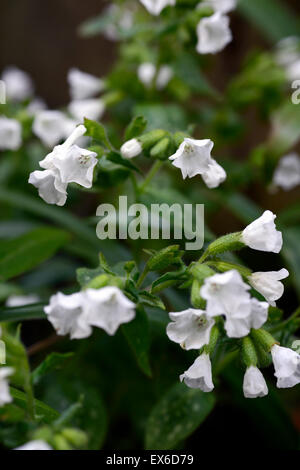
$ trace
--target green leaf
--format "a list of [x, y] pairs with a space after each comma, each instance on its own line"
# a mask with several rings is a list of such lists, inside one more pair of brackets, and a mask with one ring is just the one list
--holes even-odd
[[0, 247], [0, 280], [7, 280], [32, 269], [40, 264], [54, 255], [56, 251], [69, 241], [69, 234], [61, 230], [48, 227], [36, 229], [18, 238], [6, 241], [2, 241]]
[[[242, 221], [247, 224], [251, 223], [257, 218], [261, 216], [263, 211], [252, 201], [245, 196], [244, 194], [233, 193], [226, 197], [226, 201], [227, 205], [236, 216]], [[221, 196], [224, 198], [224, 195]]]
[[156, 405], [149, 417], [146, 429], [146, 449], [157, 450], [163, 450], [174, 449], [178, 443], [184, 440], [200, 426], [212, 410], [215, 403], [215, 396], [211, 393], [204, 393], [196, 389], [192, 389], [183, 384], [175, 384], [167, 393]]
[[131, 163], [132, 162], [128, 160], [123, 158], [122, 157], [118, 152], [112, 152], [108, 153], [106, 158], [110, 161], [116, 164], [124, 167], [128, 169], [133, 170], [139, 173], [140, 174], [142, 174], [138, 167]]
[[127, 141], [140, 135], [144, 132], [147, 126], [147, 120], [142, 116], [138, 116], [133, 118], [128, 126], [125, 131], [125, 140]]
[[238, 8], [241, 13], [254, 24], [254, 26], [260, 29], [264, 36], [274, 42], [286, 37], [300, 34], [300, 24], [296, 15], [285, 2], [277, 0], [239, 0], [238, 4]]
[[153, 282], [151, 288], [151, 293], [154, 293], [159, 292], [164, 288], [172, 286], [185, 279], [184, 275], [186, 271], [186, 266], [181, 266], [183, 267], [178, 270], [174, 271], [165, 273]]
[[35, 386], [38, 382], [39, 382], [41, 378], [52, 370], [60, 368], [65, 361], [70, 358], [75, 354], [73, 353], [67, 353], [63, 354], [54, 352], [54, 353], [49, 354], [46, 358], [32, 373], [32, 379]]
[[136, 311], [136, 318], [129, 323], [123, 325], [122, 328], [123, 333], [127, 340], [136, 358], [138, 364], [141, 369], [146, 375], [151, 376], [151, 370], [149, 360], [150, 338], [149, 323], [147, 315], [142, 307], [138, 307]]
[[[38, 420], [46, 424], [49, 424], [55, 420], [59, 417], [59, 413], [55, 410], [44, 403], [40, 401], [35, 399], [34, 404], [35, 402], [35, 410]], [[26, 394], [17, 389], [10, 387], [10, 393], [13, 398], [14, 404], [27, 411], [27, 403], [28, 403]]]
[[98, 143], [102, 144], [108, 148], [108, 149], [112, 150], [112, 146], [108, 138], [107, 133], [105, 128], [102, 124], [92, 120], [85, 118], [84, 121], [84, 125], [87, 129], [85, 136], [86, 135], [92, 138], [98, 142]]
[[157, 296], [147, 291], [142, 291], [141, 293], [140, 291], [139, 298], [140, 302], [144, 304], [155, 308], [159, 308], [163, 310], [167, 309], [161, 299]]
[[134, 113], [143, 115], [148, 122], [148, 130], [150, 131], [156, 129], [163, 129], [172, 132], [180, 131], [184, 131], [188, 126], [188, 119], [186, 114], [184, 110], [179, 106], [175, 104], [165, 104], [162, 106], [159, 104], [140, 104], [135, 107]]
[[41, 319], [47, 318], [44, 312], [44, 308], [45, 304], [43, 303], [39, 303], [37, 304], [29, 305], [18, 307], [7, 308], [0, 309], [0, 322], [17, 322], [26, 320]]

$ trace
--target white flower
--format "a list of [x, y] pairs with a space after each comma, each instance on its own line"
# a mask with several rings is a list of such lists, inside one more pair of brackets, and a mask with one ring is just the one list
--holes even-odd
[[[48, 170], [56, 170], [59, 174], [59, 187], [61, 183], [66, 184], [74, 182], [89, 189], [92, 185], [94, 167], [97, 165], [97, 153], [81, 148], [73, 143], [86, 133], [86, 127], [80, 124], [72, 133], [64, 143], [55, 147], [52, 152], [45, 157], [40, 163], [41, 168]], [[55, 184], [57, 185], [57, 179]]]
[[92, 97], [96, 95], [101, 92], [104, 88], [104, 82], [99, 78], [87, 73], [83, 72], [77, 68], [73, 68], [69, 70], [68, 77], [68, 81], [70, 88], [70, 94], [73, 100], [84, 100]]
[[202, 178], [208, 188], [212, 189], [218, 187], [221, 183], [225, 181], [227, 175], [224, 169], [213, 159], [212, 158], [212, 162], [209, 164], [209, 168], [208, 171], [207, 171], [202, 174]]
[[38, 113], [47, 109], [47, 106], [44, 100], [40, 98], [34, 98], [29, 104], [26, 109], [28, 114], [31, 116], [34, 116], [38, 114]]
[[209, 343], [210, 335], [211, 330], [215, 322], [211, 319], [207, 317], [204, 311], [191, 308], [180, 312], [170, 312], [169, 315], [172, 322], [167, 325], [167, 334], [170, 340], [182, 345], [183, 348], [187, 350], [194, 349], [199, 349], [203, 346]]
[[243, 387], [244, 396], [247, 398], [252, 398], [263, 397], [268, 394], [268, 388], [262, 373], [256, 366], [251, 366], [247, 368], [244, 376]]
[[251, 298], [251, 313], [249, 319], [249, 331], [252, 327], [254, 329], [258, 329], [262, 327], [265, 322], [267, 321], [268, 315], [269, 305], [267, 302], [263, 302], [259, 301], [255, 298]]
[[188, 387], [193, 388], [198, 388], [205, 392], [211, 392], [214, 387], [212, 380], [211, 362], [208, 354], [201, 354], [195, 361], [191, 367], [180, 376], [180, 380], [184, 382]]
[[215, 12], [227, 13], [235, 9], [237, 4], [237, 0], [204, 0], [206, 1], [200, 3], [197, 8], [205, 7], [209, 6], [214, 9]]
[[69, 104], [68, 109], [71, 115], [75, 118], [77, 122], [83, 122], [84, 118], [86, 118], [97, 121], [101, 118], [105, 110], [105, 106], [104, 102], [100, 99], [85, 99], [83, 100], [77, 100], [73, 101]]
[[85, 338], [91, 335], [92, 329], [86, 319], [84, 309], [86, 302], [84, 294], [80, 292], [70, 295], [65, 295], [59, 292], [50, 298], [50, 304], [44, 308], [44, 310], [49, 320], [55, 329], [58, 335], [65, 335], [70, 334], [71, 339], [78, 339]]
[[295, 153], [291, 153], [281, 158], [281, 159], [274, 173], [273, 179], [273, 183], [277, 186], [287, 191], [294, 188], [300, 184], [300, 159], [299, 155]]
[[21, 146], [22, 140], [22, 128], [20, 124], [17, 120], [13, 119], [9, 119], [1, 115], [0, 120], [0, 150], [17, 150]]
[[5, 83], [6, 89], [6, 95], [9, 100], [14, 101], [22, 101], [32, 96], [33, 92], [33, 83], [29, 75], [25, 72], [15, 67], [9, 67], [4, 70], [2, 75], [2, 79]]
[[135, 157], [139, 155], [142, 151], [142, 147], [140, 142], [135, 138], [133, 138], [123, 144], [120, 150], [121, 154], [123, 158], [130, 159]]
[[40, 299], [37, 295], [33, 294], [29, 294], [31, 295], [11, 295], [6, 301], [6, 306], [9, 307], [18, 307], [26, 305], [30, 305], [36, 303], [40, 301]]
[[235, 270], [231, 270], [221, 274], [216, 274], [205, 279], [204, 284], [200, 289], [200, 293], [203, 298], [207, 300], [206, 308], [206, 312], [208, 316], [212, 317], [224, 314], [226, 318], [225, 325], [226, 332], [229, 337], [238, 338], [245, 336], [250, 332], [250, 321], [252, 308], [250, 296], [248, 292], [250, 288], [247, 284], [243, 282], [241, 275]]
[[291, 36], [280, 40], [276, 46], [275, 59], [278, 64], [284, 67], [291, 65], [299, 60], [300, 56], [300, 42], [298, 37]]
[[193, 177], [198, 174], [202, 175], [208, 171], [209, 171], [209, 167], [212, 162], [211, 153], [214, 143], [209, 139], [198, 140], [189, 138], [185, 138], [174, 155], [170, 156], [169, 159], [173, 161], [174, 166], [181, 169], [182, 175], [184, 179], [188, 176], [189, 178]]
[[51, 110], [43, 110], [45, 111], [38, 112], [35, 118], [32, 129], [36, 136], [42, 140], [43, 144], [49, 147], [52, 147], [59, 143], [67, 135], [70, 130], [70, 127], [74, 127], [74, 123], [63, 113], [59, 111]]
[[176, 2], [176, 0], [140, 0], [141, 2], [150, 13], [154, 15], [159, 15], [161, 12], [166, 6], [170, 5], [174, 6]]
[[85, 293], [87, 301], [87, 320], [89, 324], [100, 328], [106, 331], [107, 334], [114, 335], [121, 324], [129, 322], [135, 318], [135, 304], [128, 299], [118, 287], [112, 286], [108, 286], [97, 290], [95, 289], [87, 289]]
[[65, 203], [67, 198], [67, 184], [61, 182], [58, 171], [53, 169], [49, 170], [41, 171], [35, 171], [30, 174], [28, 182], [37, 188], [39, 195], [43, 200], [49, 204], [55, 204], [62, 207]]
[[144, 63], [139, 66], [137, 72], [139, 80], [147, 87], [149, 87], [152, 83], [156, 73], [156, 68], [154, 64], [149, 62], [146, 63]]
[[163, 65], [157, 70], [156, 66], [152, 63], [148, 62], [139, 65], [137, 73], [139, 79], [146, 87], [150, 87], [153, 83], [156, 76], [155, 85], [158, 90], [161, 90], [166, 87], [169, 82], [173, 76], [173, 71], [171, 67], [167, 65]]
[[287, 79], [291, 82], [295, 81], [300, 79], [300, 56], [299, 54], [298, 60], [294, 63], [293, 63], [286, 67], [286, 73]]
[[242, 233], [242, 242], [251, 248], [256, 250], [270, 252], [279, 253], [282, 247], [282, 233], [276, 230], [276, 227], [274, 221], [277, 216], [268, 210], [263, 213], [263, 215], [257, 219], [245, 228]]
[[282, 347], [276, 344], [272, 347], [271, 352], [275, 370], [275, 377], [277, 377], [277, 388], [289, 388], [294, 386], [300, 383], [300, 355], [296, 352], [288, 348]]
[[171, 67], [167, 65], [162, 65], [159, 69], [157, 75], [156, 82], [156, 86], [158, 90], [161, 90], [165, 88], [173, 77], [173, 71]]
[[49, 446], [49, 444], [42, 440], [33, 440], [13, 450], [28, 451], [49, 451], [53, 450], [51, 446]]
[[211, 16], [206, 18], [202, 18], [198, 24], [197, 28], [197, 32], [198, 42], [196, 48], [197, 52], [201, 54], [216, 53], [224, 49], [227, 44], [231, 42], [232, 38], [231, 31], [229, 27], [229, 17], [222, 15], [219, 11]]
[[278, 299], [282, 296], [284, 291], [284, 287], [280, 280], [284, 279], [289, 276], [289, 272], [284, 268], [278, 271], [262, 272], [256, 272], [251, 274], [248, 279], [252, 287], [258, 291], [262, 295], [263, 295], [270, 305], [275, 306]]
[[0, 367], [0, 407], [4, 406], [4, 405], [12, 402], [13, 400], [10, 394], [9, 387], [7, 379], [10, 376], [14, 373], [14, 369], [13, 369], [9, 367]]

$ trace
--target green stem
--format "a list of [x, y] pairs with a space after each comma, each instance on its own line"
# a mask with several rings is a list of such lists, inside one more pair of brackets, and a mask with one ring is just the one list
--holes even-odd
[[286, 326], [292, 321], [297, 318], [300, 314], [300, 306], [289, 318], [270, 329], [268, 331], [272, 334], [282, 330]]
[[150, 183], [156, 174], [163, 164], [163, 161], [157, 160], [153, 165], [143, 182], [138, 189], [139, 193], [142, 194]]
[[26, 320], [38, 319], [42, 319], [46, 318], [44, 311], [44, 306], [47, 304], [42, 303], [38, 303], [40, 304], [27, 305], [23, 307], [5, 308], [0, 311], [0, 322], [14, 322]]
[[143, 271], [142, 272], [137, 282], [137, 286], [138, 288], [141, 287], [141, 286], [149, 271], [147, 264], [146, 264]]

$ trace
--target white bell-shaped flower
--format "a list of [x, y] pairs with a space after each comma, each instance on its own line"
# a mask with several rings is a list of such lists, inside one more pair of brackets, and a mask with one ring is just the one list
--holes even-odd
[[38, 98], [34, 98], [29, 104], [26, 109], [27, 113], [31, 116], [35, 116], [42, 111], [46, 110], [47, 108], [47, 106], [45, 102], [42, 98], [36, 97]]
[[66, 137], [70, 129], [74, 127], [74, 122], [63, 113], [59, 111], [51, 110], [45, 110], [38, 113], [35, 118], [32, 129], [36, 136], [40, 138], [44, 145], [49, 147], [53, 147]]
[[8, 100], [18, 102], [23, 101], [29, 98], [33, 95], [34, 89], [33, 83], [29, 75], [25, 72], [17, 68], [12, 66], [5, 69], [1, 77], [5, 84], [6, 90], [6, 95]]
[[211, 329], [215, 323], [213, 319], [207, 317], [203, 310], [191, 308], [180, 312], [170, 312], [169, 315], [172, 322], [167, 325], [167, 334], [170, 340], [180, 344], [185, 350], [195, 349], [199, 349], [203, 346], [209, 343]]
[[263, 215], [257, 219], [245, 228], [242, 233], [242, 242], [251, 248], [256, 250], [270, 252], [279, 253], [282, 247], [282, 233], [276, 229], [274, 221], [277, 216], [268, 210], [263, 213]]
[[165, 88], [168, 84], [172, 78], [174, 73], [171, 67], [167, 65], [162, 65], [159, 69], [157, 74], [156, 83], [156, 88], [159, 90], [161, 90]]
[[43, 200], [49, 204], [55, 204], [62, 207], [65, 203], [67, 198], [67, 184], [62, 182], [60, 178], [58, 170], [51, 169], [49, 170], [39, 171], [35, 171], [30, 174], [28, 182], [37, 188], [39, 195]]
[[9, 377], [14, 373], [14, 369], [9, 367], [0, 367], [0, 407], [12, 402], [13, 400], [10, 394], [8, 381], [8, 377]]
[[202, 18], [198, 24], [197, 29], [197, 34], [198, 40], [196, 48], [197, 52], [201, 54], [214, 54], [222, 50], [231, 42], [232, 38], [232, 34], [229, 25], [229, 18], [219, 12], [215, 12], [212, 16], [206, 18]]
[[133, 138], [123, 144], [120, 150], [122, 156], [126, 159], [130, 159], [135, 157], [142, 153], [142, 146], [140, 142], [135, 138]]
[[277, 377], [277, 388], [289, 388], [294, 386], [300, 383], [300, 355], [296, 352], [291, 349], [283, 347], [276, 344], [271, 348], [271, 353], [275, 370], [275, 377]]
[[27, 451], [50, 451], [54, 449], [49, 445], [49, 444], [42, 440], [32, 440], [34, 441], [30, 441], [27, 443], [14, 449], [14, 450]]
[[283, 295], [284, 291], [284, 286], [281, 280], [286, 278], [289, 276], [289, 272], [284, 268], [278, 271], [258, 272], [252, 273], [248, 278], [250, 283], [252, 287], [258, 291], [267, 301], [271, 306], [276, 306], [276, 301]]
[[246, 371], [244, 376], [243, 387], [244, 396], [247, 398], [254, 398], [263, 397], [268, 394], [268, 388], [265, 380], [260, 370], [256, 367], [252, 365], [252, 366], [248, 367]]
[[251, 298], [251, 314], [249, 318], [249, 331], [251, 329], [250, 328], [257, 329], [261, 328], [265, 323], [267, 321], [268, 317], [269, 304], [266, 302], [262, 302], [258, 300], [255, 298]]
[[68, 73], [68, 81], [70, 88], [70, 93], [72, 100], [84, 100], [91, 97], [95, 96], [99, 93], [104, 90], [104, 82], [99, 78], [88, 73], [82, 71], [76, 68], [71, 68]]
[[7, 298], [5, 305], [8, 307], [17, 307], [34, 304], [39, 302], [40, 300], [39, 296], [38, 296], [34, 294], [31, 294], [27, 295], [12, 295]]
[[211, 163], [210, 163], [208, 171], [205, 172], [201, 175], [204, 182], [208, 188], [212, 189], [217, 187], [226, 180], [227, 175], [224, 169], [223, 169], [213, 158]]
[[225, 326], [228, 337], [239, 338], [245, 336], [250, 332], [250, 321], [252, 308], [250, 295], [248, 291], [250, 288], [247, 284], [243, 282], [241, 275], [235, 270], [231, 270], [221, 274], [216, 274], [205, 279], [204, 283], [200, 290], [201, 296], [207, 301], [206, 308], [206, 314], [211, 317], [222, 315], [226, 316]]
[[176, 0], [140, 0], [141, 2], [150, 13], [154, 15], [159, 15], [164, 8], [169, 5], [174, 6], [176, 2]]
[[209, 166], [212, 164], [211, 153], [214, 143], [209, 139], [198, 140], [189, 138], [185, 138], [183, 142], [180, 145], [176, 153], [169, 157], [173, 165], [181, 170], [184, 180], [187, 176], [191, 178], [197, 175], [202, 175], [208, 171], [209, 171]]
[[150, 87], [156, 74], [156, 68], [154, 64], [149, 62], [146, 62], [141, 64], [138, 68], [137, 73], [139, 79], [146, 87]]
[[273, 180], [273, 184], [281, 188], [286, 191], [290, 190], [296, 187], [300, 184], [300, 156], [296, 153], [291, 153], [281, 158], [277, 167], [274, 173]]
[[0, 150], [18, 150], [22, 143], [22, 129], [21, 125], [17, 120], [13, 119], [6, 118], [5, 116], [0, 116]]
[[98, 327], [104, 330], [108, 335], [114, 335], [121, 324], [127, 323], [134, 319], [136, 314], [135, 311], [135, 304], [128, 299], [118, 287], [112, 286], [107, 286], [100, 289], [87, 289], [85, 292], [87, 303], [86, 311], [87, 315], [87, 320], [90, 325]]
[[89, 337], [92, 333], [92, 329], [86, 318], [86, 299], [84, 293], [80, 292], [70, 295], [65, 295], [59, 292], [51, 297], [50, 300], [49, 305], [44, 308], [44, 310], [49, 320], [55, 329], [58, 335], [65, 335], [70, 334], [71, 339], [79, 339]]
[[212, 373], [211, 362], [208, 354], [204, 353], [197, 358], [190, 368], [186, 371], [180, 377], [180, 381], [185, 383], [188, 387], [200, 389], [204, 392], [211, 392], [214, 387], [212, 379]]
[[85, 118], [97, 121], [103, 116], [105, 110], [105, 106], [104, 102], [100, 99], [94, 99], [90, 98], [92, 99], [76, 100], [73, 101], [69, 104], [68, 109], [73, 118], [79, 123], [83, 122]]

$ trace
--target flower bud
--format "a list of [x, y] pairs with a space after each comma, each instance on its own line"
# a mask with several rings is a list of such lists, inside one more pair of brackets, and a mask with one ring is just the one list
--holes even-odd
[[171, 142], [169, 137], [166, 137], [161, 140], [151, 149], [150, 154], [151, 157], [161, 160], [165, 160], [169, 158], [168, 150], [170, 146], [170, 142]]
[[166, 130], [156, 129], [140, 136], [139, 140], [142, 145], [143, 150], [147, 150], [154, 146], [157, 142], [163, 138], [168, 134]]
[[88, 438], [86, 433], [78, 429], [74, 428], [66, 428], [62, 430], [61, 435], [73, 446], [77, 448], [81, 448], [86, 446], [88, 442]]
[[205, 300], [201, 297], [200, 293], [200, 289], [201, 285], [197, 279], [194, 279], [191, 290], [191, 303], [194, 308], [199, 309], [204, 309], [205, 307]]
[[242, 341], [242, 354], [243, 360], [246, 366], [248, 367], [257, 365], [258, 360], [255, 347], [250, 337], [244, 337]]
[[142, 147], [140, 142], [135, 138], [133, 138], [123, 144], [120, 150], [123, 157], [123, 158], [130, 159], [135, 157], [139, 155], [142, 151]]
[[151, 271], [156, 271], [164, 269], [170, 265], [178, 263], [181, 259], [182, 253], [179, 249], [179, 245], [174, 245], [166, 248], [154, 254], [150, 259], [147, 264], [148, 270]]

